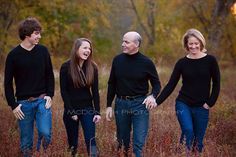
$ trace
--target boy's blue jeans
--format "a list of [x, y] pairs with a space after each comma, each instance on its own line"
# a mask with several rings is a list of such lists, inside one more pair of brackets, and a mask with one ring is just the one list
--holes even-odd
[[183, 145], [184, 141], [186, 145], [189, 150], [196, 147], [199, 152], [202, 152], [203, 144], [203, 139], [205, 134], [209, 119], [209, 110], [204, 108], [205, 107], [191, 107], [184, 103], [180, 101], [176, 101], [176, 113], [182, 132], [180, 140], [180, 144], [181, 142]]
[[38, 132], [38, 138], [37, 145], [36, 147], [38, 152], [40, 150], [41, 142], [42, 141], [43, 148], [46, 149], [50, 143], [51, 141], [51, 133], [52, 119], [52, 115], [51, 108], [47, 109], [45, 108], [46, 100], [42, 98], [39, 98], [33, 101], [23, 100], [17, 102], [22, 105], [21, 109], [25, 116], [23, 120], [18, 120], [20, 131], [20, 143], [21, 151], [23, 152], [24, 156], [30, 156], [29, 152], [32, 152], [34, 136], [34, 121], [36, 121], [36, 125]]

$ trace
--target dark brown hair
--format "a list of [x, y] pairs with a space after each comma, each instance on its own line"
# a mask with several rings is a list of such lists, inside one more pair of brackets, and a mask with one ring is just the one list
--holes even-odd
[[[97, 69], [96, 63], [92, 60], [92, 55], [93, 51], [92, 48], [92, 44], [90, 40], [85, 38], [77, 38], [74, 43], [71, 51], [70, 62], [70, 67], [69, 74], [71, 75], [73, 82], [74, 86], [78, 88], [81, 87], [88, 86], [88, 87], [92, 85], [94, 80], [94, 73], [95, 69]], [[84, 61], [83, 66], [85, 66], [85, 73], [83, 72], [82, 67], [79, 66], [79, 61], [80, 61], [77, 55], [77, 52], [84, 41], [88, 42], [90, 44], [91, 52], [87, 59], [87, 60]]]
[[20, 22], [18, 31], [20, 39], [23, 40], [27, 37], [25, 36], [29, 36], [35, 31], [41, 31], [42, 28], [40, 23], [36, 18], [30, 17], [28, 18], [27, 18], [24, 20]]

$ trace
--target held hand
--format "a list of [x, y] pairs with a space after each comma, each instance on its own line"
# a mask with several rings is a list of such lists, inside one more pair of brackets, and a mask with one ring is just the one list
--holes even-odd
[[71, 117], [74, 121], [77, 121], [78, 120], [78, 116], [76, 115], [75, 115]]
[[96, 124], [97, 123], [101, 120], [101, 116], [99, 115], [95, 115], [93, 118], [93, 122]]
[[154, 95], [149, 95], [143, 102], [142, 104], [145, 104], [147, 109], [151, 110], [152, 109], [156, 107], [157, 105], [154, 97], [152, 96]]
[[106, 119], [107, 121], [111, 121], [112, 115], [112, 107], [107, 107], [106, 112]]
[[49, 96], [44, 96], [44, 98], [46, 101], [45, 108], [48, 109], [50, 108], [52, 104], [51, 103], [51, 97]]
[[210, 108], [207, 103], [204, 103], [203, 107], [208, 110], [210, 109]]
[[24, 119], [24, 115], [25, 116], [21, 109], [21, 106], [23, 105], [19, 104], [13, 111], [15, 117], [20, 120]]

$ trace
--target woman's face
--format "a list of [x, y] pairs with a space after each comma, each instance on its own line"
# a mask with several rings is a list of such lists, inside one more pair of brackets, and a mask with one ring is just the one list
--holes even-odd
[[86, 41], [82, 41], [82, 43], [77, 52], [78, 53], [76, 53], [78, 58], [83, 61], [88, 59], [88, 58], [91, 53], [91, 48], [90, 43]]
[[200, 53], [201, 51], [201, 44], [199, 40], [195, 37], [194, 36], [190, 36], [188, 39], [188, 41], [187, 45], [189, 53], [194, 54]]

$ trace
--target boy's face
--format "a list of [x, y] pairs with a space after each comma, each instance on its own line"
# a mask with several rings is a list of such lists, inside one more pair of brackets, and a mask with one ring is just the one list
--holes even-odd
[[32, 36], [26, 36], [26, 40], [29, 40], [27, 41], [33, 45], [37, 45], [38, 44], [41, 37], [41, 32], [39, 31], [35, 31], [30, 35]]

